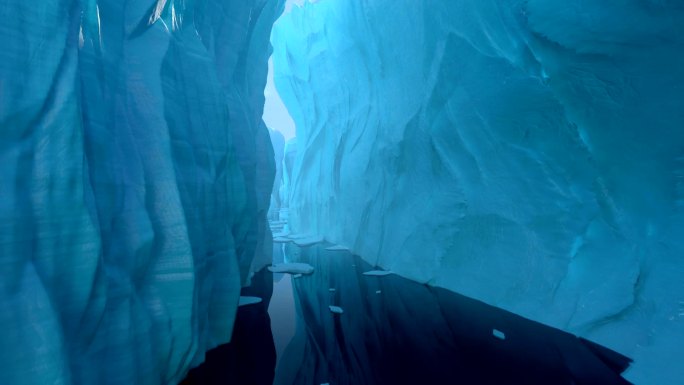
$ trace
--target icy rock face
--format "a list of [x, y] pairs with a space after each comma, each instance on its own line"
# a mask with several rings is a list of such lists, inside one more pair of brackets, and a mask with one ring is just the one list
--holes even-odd
[[282, 1], [187, 1], [53, 0], [36, 3], [9, 1], [0, 6], [0, 29], [3, 40], [0, 56], [0, 268], [0, 384], [172, 384], [180, 381], [189, 368], [201, 362], [207, 349], [229, 340], [241, 285], [246, 279], [252, 262], [268, 236], [268, 226], [264, 224], [274, 169], [268, 133], [260, 121], [271, 25], [283, 7]]
[[326, 240], [346, 245], [373, 264], [414, 279], [454, 290], [534, 319], [578, 333], [633, 357], [637, 362], [628, 375], [639, 383], [677, 383], [684, 375], [680, 366], [664, 364], [684, 355], [684, 279], [684, 130], [684, 7], [672, 1], [521, 1], [482, 0], [425, 2], [382, 0], [367, 2], [327, 0], [296, 7], [276, 23], [272, 37], [276, 85], [297, 126], [298, 152], [290, 185], [290, 224], [293, 232], [325, 235]]
[[269, 210], [268, 215], [268, 220], [278, 221], [281, 204], [280, 188], [283, 180], [283, 159], [285, 143], [284, 136], [279, 131], [273, 130], [269, 130], [270, 138], [274, 153], [274, 159], [276, 168]]
[[291, 197], [291, 190], [293, 186], [293, 179], [296, 156], [297, 156], [297, 138], [292, 138], [286, 142], [282, 162], [282, 179], [280, 183], [279, 193], [280, 203], [280, 215], [279, 219], [284, 220], [288, 220], [289, 216], [289, 208]]

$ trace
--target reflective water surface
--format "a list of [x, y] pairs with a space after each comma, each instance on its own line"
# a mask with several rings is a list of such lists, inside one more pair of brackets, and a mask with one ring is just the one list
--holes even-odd
[[[347, 251], [325, 251], [326, 244], [300, 248], [288, 243], [274, 245], [274, 262], [306, 262], [316, 267], [314, 274], [295, 278], [288, 274], [274, 274], [264, 269], [253, 277], [251, 286], [242, 290], [244, 295], [263, 297], [262, 303], [240, 307], [232, 342], [209, 352], [206, 363], [191, 372], [183, 384], [274, 384], [278, 385], [311, 384], [465, 384], [480, 385], [629, 384], [619, 374], [629, 366], [630, 359], [601, 346], [446, 290], [427, 286], [393, 275], [379, 277], [362, 275], [375, 268]], [[343, 314], [333, 314], [330, 305], [342, 308]]]

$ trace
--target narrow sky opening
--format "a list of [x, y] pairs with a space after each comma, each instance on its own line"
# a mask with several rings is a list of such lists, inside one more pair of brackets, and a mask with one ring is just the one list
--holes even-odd
[[268, 73], [266, 86], [264, 90], [265, 101], [263, 115], [262, 117], [267, 127], [272, 130], [279, 131], [287, 141], [296, 136], [295, 128], [295, 124], [279, 95], [275, 86], [274, 79], [273, 57], [268, 60]]

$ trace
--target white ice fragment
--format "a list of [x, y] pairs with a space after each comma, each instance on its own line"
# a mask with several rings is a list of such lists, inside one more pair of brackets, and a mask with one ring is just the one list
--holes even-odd
[[286, 237], [292, 240], [301, 239], [310, 238], [313, 236], [310, 234], [298, 234], [294, 233], [296, 234], [290, 234]]
[[497, 329], [493, 329], [492, 331], [492, 335], [497, 338], [501, 340], [505, 340], [506, 338], [505, 333]]
[[239, 298], [238, 307], [255, 304], [262, 302], [262, 298], [258, 297], [250, 296], [240, 296]]
[[372, 270], [370, 271], [364, 272], [363, 275], [372, 276], [385, 276], [393, 273], [394, 272], [382, 270]]
[[374, 293], [379, 294], [381, 293], [381, 290], [378, 290]]
[[293, 275], [293, 278], [298, 278], [302, 277], [302, 274], [300, 273]]
[[329, 288], [330, 293], [331, 292], [335, 292], [337, 290], [334, 288]]
[[344, 311], [343, 310], [341, 307], [330, 305], [329, 308], [332, 313], [339, 314], [343, 314]]
[[304, 263], [284, 263], [282, 264], [278, 264], [268, 267], [268, 270], [275, 273], [305, 274], [312, 274], [314, 270], [314, 267], [308, 264]]
[[333, 246], [332, 246], [325, 248], [325, 250], [332, 251], [349, 251], [349, 248], [346, 247], [341, 245], [335, 245]]
[[319, 243], [323, 242], [325, 240], [321, 237], [308, 237], [306, 238], [301, 238], [295, 239], [293, 240], [296, 245], [301, 246], [310, 246]]

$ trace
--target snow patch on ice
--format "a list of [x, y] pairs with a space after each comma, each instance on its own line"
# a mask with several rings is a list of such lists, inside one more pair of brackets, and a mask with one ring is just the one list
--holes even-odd
[[349, 248], [345, 246], [339, 245], [333, 245], [335, 246], [326, 247], [325, 250], [330, 251], [349, 251]]
[[312, 274], [314, 271], [314, 267], [308, 264], [304, 263], [284, 263], [282, 264], [278, 264], [268, 267], [268, 270], [274, 273], [279, 273], [302, 274]]
[[370, 276], [386, 276], [392, 274], [393, 274], [393, 272], [384, 270], [370, 270], [372, 271], [367, 271], [363, 273], [363, 275]]

